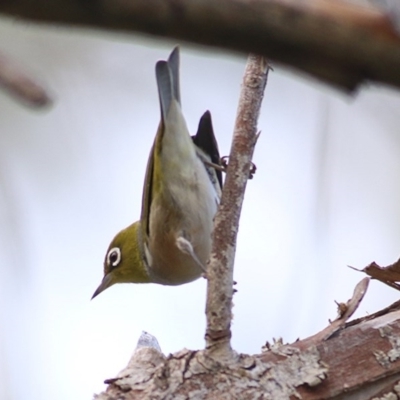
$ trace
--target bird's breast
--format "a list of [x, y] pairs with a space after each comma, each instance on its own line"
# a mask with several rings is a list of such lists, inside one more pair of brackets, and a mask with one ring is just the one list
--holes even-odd
[[149, 246], [152, 262], [149, 267], [155, 279], [160, 283], [174, 285], [189, 282], [198, 278], [202, 272], [197, 262], [189, 255], [181, 251], [176, 244], [177, 237], [182, 236], [190, 242], [197, 257], [205, 267], [211, 250], [211, 238], [213, 227], [213, 220], [218, 204], [218, 196], [205, 168], [201, 160], [196, 156], [191, 162], [183, 165], [172, 174], [165, 171], [167, 175], [159, 194], [153, 200], [150, 211]]

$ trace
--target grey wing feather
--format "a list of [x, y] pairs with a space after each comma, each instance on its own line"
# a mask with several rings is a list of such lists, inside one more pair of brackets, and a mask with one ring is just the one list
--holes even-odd
[[179, 71], [180, 59], [180, 55], [179, 48], [180, 47], [176, 46], [171, 53], [168, 59], [168, 64], [170, 68], [172, 75], [172, 83], [174, 95], [174, 98], [179, 102], [177, 103], [181, 104], [180, 93]]
[[170, 107], [173, 98], [172, 79], [171, 72], [167, 62], [165, 61], [160, 61], [156, 63], [156, 77], [159, 95], [161, 114], [162, 120], [166, 120], [166, 116]]
[[159, 95], [162, 119], [165, 120], [170, 107], [172, 100], [176, 100], [180, 105], [179, 76], [179, 47], [175, 47], [168, 59], [168, 61], [158, 61], [156, 64], [156, 76]]

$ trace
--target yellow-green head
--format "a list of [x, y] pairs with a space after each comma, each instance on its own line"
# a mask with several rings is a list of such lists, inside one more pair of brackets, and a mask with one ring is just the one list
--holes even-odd
[[147, 283], [151, 281], [145, 266], [143, 246], [143, 242], [140, 237], [141, 233], [140, 221], [139, 220], [118, 233], [112, 241], [107, 251], [104, 262], [104, 276], [101, 283], [93, 295], [92, 299], [111, 286], [117, 283]]

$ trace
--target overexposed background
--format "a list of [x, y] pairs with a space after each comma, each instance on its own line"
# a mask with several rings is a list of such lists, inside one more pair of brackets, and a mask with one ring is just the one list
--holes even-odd
[[[139, 217], [142, 188], [147, 158], [158, 124], [159, 114], [154, 69], [155, 61], [166, 58], [176, 42], [72, 29], [49, 27], [0, 20], [0, 49], [48, 87], [56, 100], [54, 106], [44, 111], [33, 111], [0, 94], [0, 400], [88, 399], [105, 388], [103, 379], [114, 377], [126, 364], [143, 329], [156, 336], [165, 354], [184, 348], [203, 348], [205, 291], [205, 280], [177, 287], [150, 285], [116, 285], [91, 302], [90, 298], [102, 278], [103, 255], [115, 233]], [[236, 351], [256, 354], [267, 340], [281, 336], [287, 341], [303, 338], [323, 328], [336, 314], [334, 300], [346, 301], [362, 276], [345, 265], [362, 268], [374, 260], [383, 265], [394, 262], [400, 254], [400, 132], [400, 93], [383, 88], [367, 87], [353, 98], [276, 66], [270, 75], [259, 124], [262, 133], [253, 159], [259, 169], [247, 189], [239, 233], [235, 273], [239, 292], [235, 295], [233, 342]], [[222, 51], [181, 46], [181, 84], [183, 108], [191, 132], [195, 132], [199, 118], [207, 108], [211, 111], [222, 155], [228, 155], [245, 59]], [[357, 316], [376, 311], [398, 298], [398, 292], [373, 281]]]

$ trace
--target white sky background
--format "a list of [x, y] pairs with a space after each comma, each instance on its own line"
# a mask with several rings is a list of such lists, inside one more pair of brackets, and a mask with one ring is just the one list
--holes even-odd
[[[113, 235], [139, 217], [143, 181], [148, 154], [157, 129], [159, 114], [154, 69], [157, 60], [166, 58], [176, 43], [145, 40], [141, 37], [78, 31], [2, 21], [0, 25], [0, 49], [51, 89], [56, 101], [52, 108], [35, 113], [0, 93], [0, 380], [0, 400], [42, 399], [91, 399], [93, 394], [104, 389], [103, 379], [114, 377], [126, 364], [143, 329], [156, 336], [165, 354], [184, 348], [203, 348], [205, 292], [204, 280], [174, 288], [154, 285], [116, 285], [92, 301], [88, 301], [102, 278], [103, 256]], [[354, 99], [276, 66], [269, 78], [259, 124], [262, 133], [253, 159], [258, 168], [255, 178], [249, 182], [240, 225], [235, 272], [238, 291], [234, 298], [233, 345], [240, 352], [257, 353], [265, 342], [281, 336], [287, 341], [303, 338], [323, 328], [336, 315], [334, 300], [346, 301], [362, 276], [347, 268], [347, 264], [362, 268], [374, 260], [383, 265], [394, 262], [400, 255], [400, 131], [400, 93], [366, 86]], [[183, 108], [191, 132], [195, 132], [199, 118], [207, 108], [211, 111], [222, 156], [228, 154], [245, 58], [213, 50], [181, 46], [181, 84]], [[380, 309], [400, 297], [396, 291], [373, 281], [357, 316]]]

